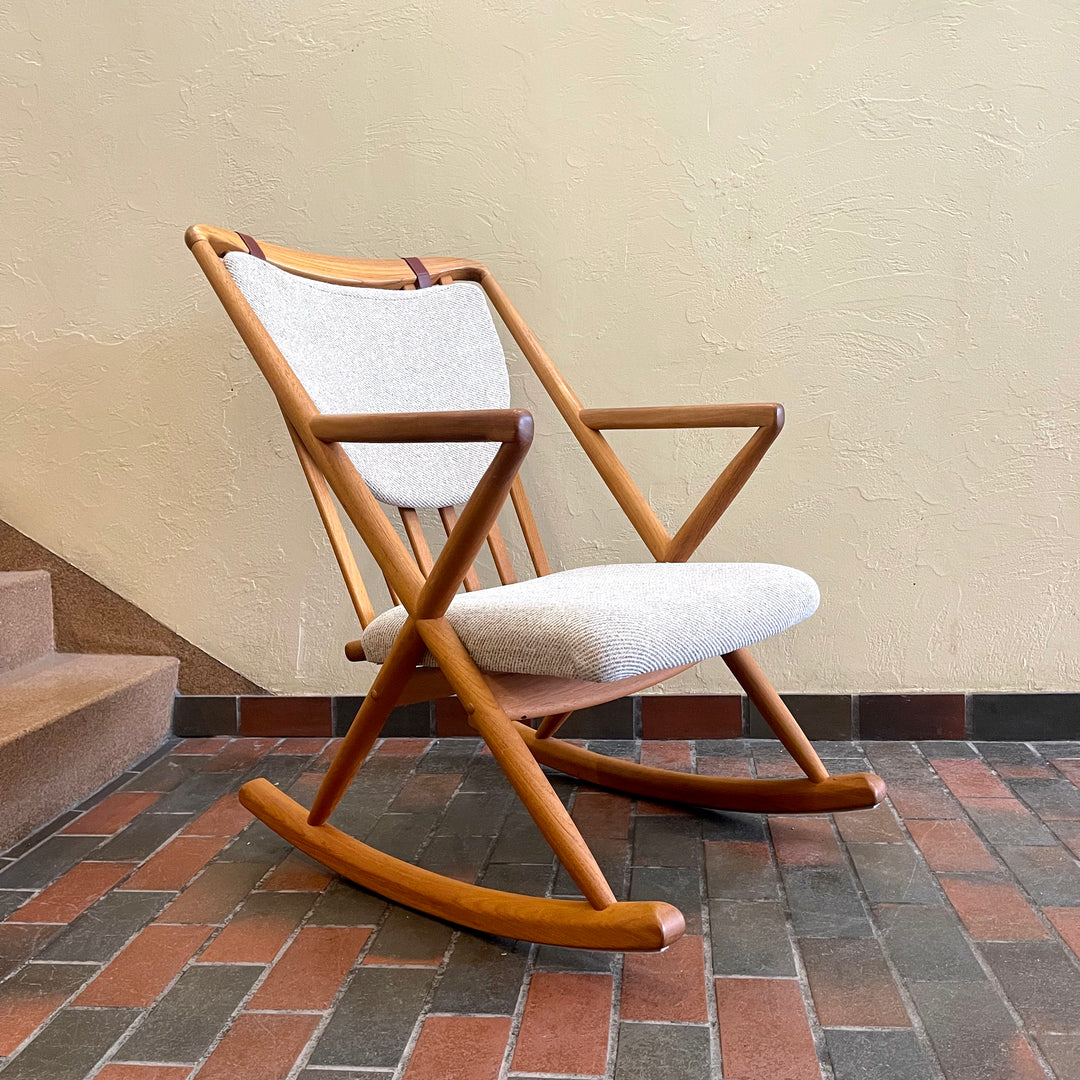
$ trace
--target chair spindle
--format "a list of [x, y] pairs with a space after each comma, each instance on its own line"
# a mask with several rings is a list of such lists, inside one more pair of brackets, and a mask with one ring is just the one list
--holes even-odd
[[[450, 506], [438, 509], [447, 537], [449, 537], [457, 523], [458, 517], [456, 507]], [[466, 591], [479, 591], [482, 587], [474, 565], [464, 577], [464, 584]]]

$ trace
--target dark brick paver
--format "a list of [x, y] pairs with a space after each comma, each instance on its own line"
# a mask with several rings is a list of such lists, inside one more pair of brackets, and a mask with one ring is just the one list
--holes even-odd
[[[818, 749], [832, 771], [876, 770], [890, 784], [890, 801], [871, 811], [798, 819], [677, 809], [602, 791], [550, 774], [620, 898], [670, 900], [685, 911], [688, 935], [664, 954], [625, 956], [531, 945], [468, 932], [389, 903], [332, 875], [251, 819], [235, 798], [244, 780], [265, 775], [308, 806], [338, 741], [260, 738], [176, 741], [0, 857], [0, 1080], [444, 1080], [527, 1080], [552, 1076], [617, 1080], [1080, 1080], [1080, 743], [821, 742]], [[391, 853], [460, 879], [537, 895], [578, 895], [478, 740], [445, 738], [381, 742], [343, 801], [332, 823]], [[739, 739], [634, 743], [605, 737], [590, 744], [604, 753], [719, 776], [790, 776], [791, 765], [775, 742]]]

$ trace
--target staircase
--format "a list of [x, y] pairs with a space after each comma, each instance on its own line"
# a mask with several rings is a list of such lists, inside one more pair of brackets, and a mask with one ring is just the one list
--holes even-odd
[[65, 654], [54, 650], [51, 580], [47, 571], [0, 572], [0, 852], [88, 795], [159, 745], [168, 733], [179, 662], [172, 657]]

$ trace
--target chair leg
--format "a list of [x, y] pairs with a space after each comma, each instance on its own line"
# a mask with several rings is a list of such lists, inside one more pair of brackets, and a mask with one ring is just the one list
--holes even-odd
[[536, 824], [589, 903], [599, 911], [617, 903], [612, 890], [584, 839], [538, 763], [512, 727], [512, 722], [496, 703], [489, 708], [477, 707], [474, 723]]
[[335, 808], [377, 739], [404, 686], [412, 675], [426, 648], [416, 631], [414, 622], [409, 620], [402, 629], [346, 735], [319, 788], [308, 816], [308, 823], [314, 827], [324, 824]]
[[724, 661], [785, 748], [811, 781], [819, 783], [828, 779], [830, 775], [807, 737], [747, 649], [743, 648], [723, 656]]
[[572, 714], [572, 712], [564, 712], [562, 713], [552, 714], [543, 718], [536, 730], [537, 738], [543, 739], [553, 737]]
[[484, 739], [504, 773], [554, 852], [592, 906], [600, 911], [616, 903], [614, 894], [575, 824], [534, 757], [518, 735], [510, 719], [494, 697], [479, 671], [445, 619], [417, 621], [417, 629], [457, 694], [473, 725]]

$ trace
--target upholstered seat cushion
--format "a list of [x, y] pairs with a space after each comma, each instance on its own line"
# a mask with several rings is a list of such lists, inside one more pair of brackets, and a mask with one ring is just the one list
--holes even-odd
[[[455, 596], [446, 616], [479, 667], [486, 671], [556, 676], [604, 683], [716, 657], [782, 632], [813, 614], [819, 603], [819, 588], [809, 575], [786, 566], [759, 563], [675, 564], [659, 563], [584, 567], [510, 585]], [[362, 638], [366, 656], [377, 663], [384, 661], [407, 615], [400, 605], [381, 614], [368, 625]]]

